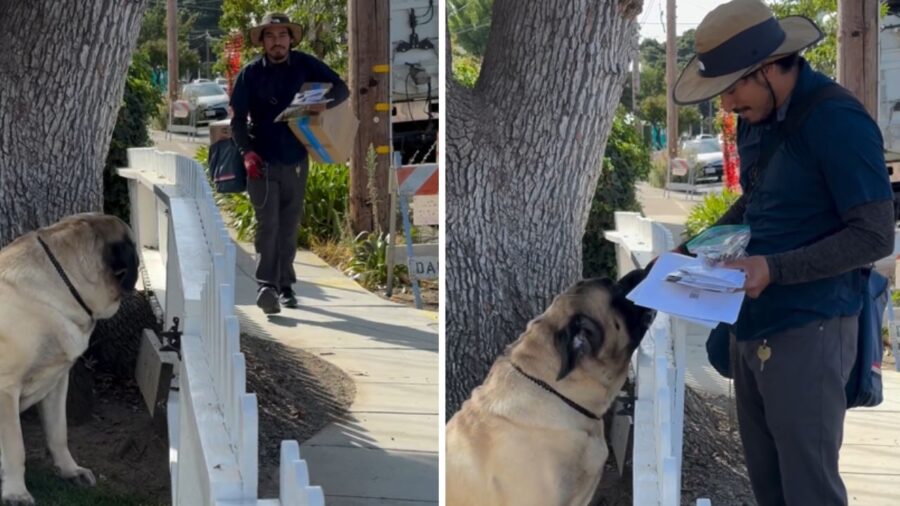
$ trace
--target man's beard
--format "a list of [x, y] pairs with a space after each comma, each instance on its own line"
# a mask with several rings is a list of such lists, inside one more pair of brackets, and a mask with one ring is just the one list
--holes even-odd
[[287, 49], [280, 46], [276, 46], [269, 50], [267, 53], [268, 58], [275, 63], [279, 63], [286, 60], [288, 53]]

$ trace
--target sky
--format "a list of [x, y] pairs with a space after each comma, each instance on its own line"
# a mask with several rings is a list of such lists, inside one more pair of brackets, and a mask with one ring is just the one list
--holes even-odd
[[[677, 5], [676, 14], [676, 31], [679, 36], [684, 30], [695, 29], [707, 13], [717, 6], [727, 2], [727, 0], [676, 0]], [[638, 18], [641, 25], [641, 38], [652, 38], [662, 42], [665, 38], [665, 7], [668, 0], [644, 0], [644, 9]]]

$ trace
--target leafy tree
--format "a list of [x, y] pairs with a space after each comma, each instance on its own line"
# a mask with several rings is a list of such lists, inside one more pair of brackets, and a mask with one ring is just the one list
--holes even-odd
[[[222, 17], [219, 24], [223, 31], [227, 33], [238, 31], [246, 36], [250, 28], [260, 21], [267, 12], [280, 12], [285, 14], [302, 27], [303, 33], [298, 49], [311, 54], [324, 61], [340, 74], [345, 75], [348, 68], [347, 30], [347, 0], [222, 0]], [[250, 48], [249, 41], [245, 41], [245, 61], [256, 52]]]
[[778, 18], [793, 15], [800, 15], [805, 16], [815, 21], [825, 34], [824, 40], [814, 48], [807, 50], [804, 54], [805, 58], [809, 61], [812, 67], [832, 77], [836, 76], [837, 44], [837, 0], [779, 0], [772, 3], [771, 7]]
[[620, 107], [614, 120], [607, 145], [599, 181], [594, 194], [588, 221], [582, 241], [583, 265], [583, 277], [609, 276], [615, 279], [616, 269], [615, 246], [604, 238], [604, 231], [614, 229], [614, 211], [641, 211], [636, 192], [636, 182], [647, 178], [651, 167], [650, 156], [647, 145], [642, 142], [633, 125], [627, 121], [624, 109]]
[[447, 22], [455, 44], [459, 45], [467, 52], [476, 57], [482, 57], [487, 46], [490, 31], [493, 0], [448, 0], [448, 15]]
[[481, 62], [477, 57], [466, 54], [455, 56], [452, 61], [452, 74], [454, 79], [461, 85], [467, 88], [474, 88], [480, 73]]
[[128, 166], [127, 149], [131, 147], [143, 147], [151, 144], [148, 128], [148, 120], [152, 114], [156, 112], [157, 106], [161, 99], [161, 92], [151, 84], [152, 70], [146, 54], [135, 53], [128, 71], [121, 108], [119, 109], [107, 157], [103, 175], [104, 197], [103, 209], [105, 213], [114, 214], [129, 223], [130, 209], [127, 181], [116, 174], [116, 169]]
[[677, 64], [679, 69], [683, 68], [694, 55], [695, 51], [694, 45], [695, 43], [695, 29], [690, 29], [683, 32], [681, 36], [677, 37], [676, 41], [676, 56]]
[[678, 109], [678, 127], [679, 132], [684, 133], [697, 132], [700, 128], [700, 124], [703, 119], [699, 111], [697, 106], [680, 106]]
[[[167, 40], [166, 7], [164, 3], [159, 3], [149, 8], [144, 15], [138, 40], [137, 52], [144, 54], [151, 68], [166, 70], [168, 63]], [[179, 74], [197, 75], [200, 67], [200, 57], [197, 51], [189, 47], [188, 40], [197, 18], [182, 8], [178, 17], [178, 34]]]
[[643, 120], [655, 125], [661, 126], [666, 124], [667, 104], [666, 97], [663, 93], [645, 98], [641, 102], [641, 116]]
[[653, 68], [665, 68], [666, 56], [665, 44], [655, 40], [656, 39], [644, 39], [640, 44], [640, 52], [643, 65]]

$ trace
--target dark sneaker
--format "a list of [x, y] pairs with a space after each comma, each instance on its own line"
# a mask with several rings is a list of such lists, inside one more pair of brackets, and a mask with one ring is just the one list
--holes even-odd
[[279, 299], [281, 305], [287, 308], [298, 308], [298, 302], [296, 296], [291, 288], [282, 289]]
[[279, 298], [275, 289], [270, 286], [263, 286], [259, 288], [256, 302], [258, 307], [260, 307], [265, 314], [276, 314], [280, 312]]

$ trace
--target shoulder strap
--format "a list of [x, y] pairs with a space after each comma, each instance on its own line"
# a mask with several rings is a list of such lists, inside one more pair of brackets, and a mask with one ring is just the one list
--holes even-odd
[[750, 175], [751, 185], [747, 192], [751, 192], [762, 183], [766, 167], [772, 157], [783, 142], [800, 128], [812, 111], [821, 102], [832, 99], [837, 99], [858, 101], [852, 93], [836, 83], [829, 83], [803, 98], [803, 99], [789, 108], [783, 124], [778, 132], [776, 137], [761, 153]]

